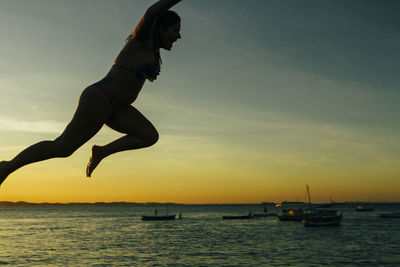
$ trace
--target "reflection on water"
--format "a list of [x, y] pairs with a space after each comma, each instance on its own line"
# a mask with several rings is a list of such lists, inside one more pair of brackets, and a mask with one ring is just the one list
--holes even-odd
[[[377, 204], [373, 213], [355, 213], [353, 205], [338, 206], [338, 210], [345, 213], [340, 227], [310, 228], [305, 227], [299, 222], [281, 222], [275, 217], [271, 217], [246, 220], [222, 220], [222, 215], [241, 215], [250, 212], [262, 212], [261, 205], [205, 205], [169, 206], [169, 213], [183, 213], [183, 219], [172, 221], [140, 221], [140, 215], [152, 215], [155, 206], [115, 206], [37, 207], [0, 207], [0, 264], [21, 265], [68, 265], [72, 266], [103, 265], [130, 266], [134, 265], [185, 266], [201, 265], [258, 266], [274, 266], [347, 265], [376, 265], [397, 266], [400, 262], [399, 248], [400, 240], [400, 219], [383, 219], [376, 216], [379, 212], [400, 210], [400, 205]], [[267, 210], [273, 211], [272, 204]], [[157, 207], [161, 213], [163, 207]]]

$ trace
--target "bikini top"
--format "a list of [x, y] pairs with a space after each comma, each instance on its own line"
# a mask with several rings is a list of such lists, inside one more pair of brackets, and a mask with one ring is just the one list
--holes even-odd
[[156, 79], [160, 72], [160, 65], [158, 61], [153, 62], [153, 63], [146, 65], [138, 70], [134, 70], [121, 65], [115, 63], [114, 66], [115, 66], [125, 71], [132, 72], [136, 73], [138, 76], [143, 78], [147, 79], [152, 82]]

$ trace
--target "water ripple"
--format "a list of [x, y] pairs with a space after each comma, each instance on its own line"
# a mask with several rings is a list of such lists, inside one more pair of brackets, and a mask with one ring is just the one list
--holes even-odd
[[[296, 222], [280, 222], [274, 217], [249, 220], [221, 220], [222, 215], [237, 214], [244, 214], [261, 207], [255, 206], [233, 206], [179, 206], [170, 209], [170, 213], [183, 211], [185, 217], [181, 220], [162, 222], [148, 222], [140, 220], [140, 215], [151, 214], [154, 207], [119, 206], [111, 207], [35, 207], [1, 208], [0, 213], [0, 265], [12, 265], [31, 266], [35, 265], [70, 266], [238, 266], [367, 266], [399, 266], [400, 258], [398, 253], [400, 241], [400, 232], [399, 220], [385, 220], [378, 218], [376, 213], [362, 214], [353, 212], [350, 206], [344, 207], [345, 215], [341, 227], [321, 228], [307, 228]], [[391, 206], [392, 209], [400, 208]]]

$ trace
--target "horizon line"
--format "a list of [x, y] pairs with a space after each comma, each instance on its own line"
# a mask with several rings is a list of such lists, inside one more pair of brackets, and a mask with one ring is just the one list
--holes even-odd
[[[71, 205], [69, 206], [78, 205], [138, 205], [197, 205], [255, 205], [272, 204], [276, 204], [279, 202], [271, 202], [243, 203], [186, 203], [164, 202], [141, 202], [121, 201], [117, 201], [105, 202], [101, 201], [95, 202], [38, 202], [16, 201], [0, 201], [0, 206], [34, 206], [57, 205], [64, 206]], [[335, 202], [332, 204], [347, 204], [358, 203], [381, 204], [400, 204], [400, 201], [380, 201], [376, 202], [364, 201], [341, 201], [339, 202]], [[312, 204], [327, 204], [330, 202], [316, 202]], [[306, 202], [296, 201], [299, 203], [309, 204]]]

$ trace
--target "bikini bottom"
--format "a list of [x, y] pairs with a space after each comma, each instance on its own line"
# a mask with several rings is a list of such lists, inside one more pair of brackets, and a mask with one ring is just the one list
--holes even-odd
[[94, 84], [100, 91], [108, 101], [112, 109], [109, 119], [115, 119], [122, 116], [129, 107], [129, 105], [124, 107], [115, 107], [112, 98], [103, 85], [103, 83], [107, 83], [108, 81], [107, 77]]

